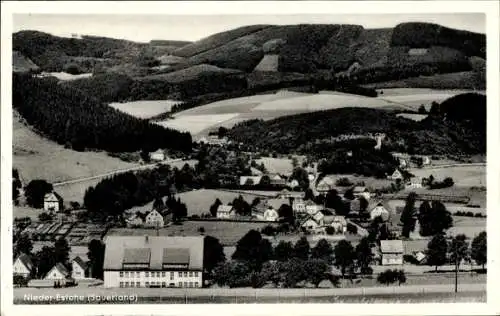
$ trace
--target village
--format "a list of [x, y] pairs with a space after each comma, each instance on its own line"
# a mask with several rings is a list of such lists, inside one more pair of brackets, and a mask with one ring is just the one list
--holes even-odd
[[[301, 169], [307, 174], [308, 185], [294, 175], [299, 167], [294, 161], [287, 172], [271, 172], [252, 167], [249, 174], [238, 176], [236, 185], [215, 189], [194, 189], [182, 193], [171, 187], [166, 195], [144, 205], [124, 210], [120, 220], [111, 220], [107, 222], [95, 222], [82, 216], [87, 211], [75, 202], [70, 205], [54, 190], [43, 195], [43, 205], [38, 217], [16, 218], [14, 229], [15, 243], [14, 276], [17, 286], [38, 288], [95, 286], [104, 288], [129, 287], [214, 287], [214, 266], [208, 272], [203, 254], [207, 255], [204, 238], [214, 237], [220, 245], [225, 259], [231, 260], [247, 235], [254, 231], [269, 241], [274, 251], [285, 244], [292, 246], [304, 238], [312, 251], [319, 244], [333, 250], [338, 244], [346, 243], [354, 250], [364, 240], [370, 240], [370, 253], [368, 265], [374, 274], [390, 271], [404, 271], [409, 278], [425, 284], [430, 276], [421, 277], [432, 270], [432, 264], [451, 274], [455, 267], [446, 260], [427, 259], [432, 235], [422, 236], [421, 224], [428, 225], [418, 213], [423, 204], [452, 205], [453, 210], [474, 209], [468, 196], [416, 193], [420, 189], [428, 187], [434, 178], [413, 176], [411, 171], [433, 166], [429, 156], [412, 156], [394, 153], [399, 165], [391, 174], [368, 185], [365, 180], [355, 182], [356, 177], [319, 175], [316, 162]], [[49, 252], [49, 248], [64, 252], [60, 258], [66, 262], [56, 262], [52, 259], [42, 263], [32, 254]], [[200, 141], [203, 146], [225, 149], [232, 144], [226, 140], [211, 136]], [[404, 231], [402, 216], [409, 204], [413, 208], [411, 221], [414, 223], [410, 233]], [[343, 267], [328, 259], [330, 273], [344, 276]], [[150, 154], [150, 159], [160, 164], [168, 158], [161, 150]], [[192, 197], [208, 195], [193, 209], [186, 195]], [[448, 233], [444, 238], [451, 244], [456, 236]], [[183, 205], [184, 211], [179, 214], [178, 205]], [[474, 265], [485, 265], [480, 259]], [[474, 262], [469, 260], [472, 274]], [[444, 232], [450, 226], [437, 229]], [[472, 217], [483, 217], [480, 212]]]

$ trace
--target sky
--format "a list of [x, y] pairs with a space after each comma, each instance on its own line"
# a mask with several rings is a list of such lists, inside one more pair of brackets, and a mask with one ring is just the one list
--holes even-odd
[[92, 35], [124, 39], [141, 42], [147, 42], [154, 39], [194, 41], [216, 33], [242, 26], [256, 24], [295, 24], [306, 23], [339, 24], [357, 24], [367, 28], [377, 28], [392, 27], [403, 22], [426, 22], [437, 23], [444, 26], [477, 32], [486, 33], [485, 15], [480, 13], [447, 13], [443, 14], [363, 14], [285, 15], [143, 15], [129, 15], [93, 14], [89, 15], [61, 14], [14, 14], [13, 19], [13, 31], [28, 30], [37, 30], [60, 36], [69, 36], [73, 33], [84, 35]]

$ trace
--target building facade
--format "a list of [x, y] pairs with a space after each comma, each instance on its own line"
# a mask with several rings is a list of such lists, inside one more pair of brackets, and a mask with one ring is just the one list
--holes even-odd
[[161, 214], [156, 210], [152, 210], [147, 214], [145, 219], [144, 224], [147, 227], [163, 227], [164, 225], [164, 219], [162, 214]]
[[48, 212], [55, 213], [59, 212], [62, 208], [62, 203], [63, 203], [62, 199], [58, 194], [54, 192], [50, 192], [44, 196], [44, 210]]
[[234, 217], [235, 215], [235, 210], [233, 206], [229, 205], [219, 205], [218, 209], [217, 207], [217, 212], [216, 214], [217, 218], [222, 219], [229, 219]]
[[27, 255], [23, 253], [18, 256], [14, 262], [13, 267], [13, 274], [15, 275], [19, 275], [25, 277], [29, 277], [32, 271], [33, 267], [34, 267], [32, 262], [28, 255]]
[[108, 236], [105, 241], [106, 246], [104, 264], [104, 287], [202, 287], [203, 275], [203, 237], [199, 236], [182, 237], [162, 236]]

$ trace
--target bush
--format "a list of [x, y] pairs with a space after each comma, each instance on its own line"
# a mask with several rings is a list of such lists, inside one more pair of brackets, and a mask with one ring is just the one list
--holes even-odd
[[13, 284], [22, 287], [26, 287], [28, 284], [28, 279], [20, 275], [14, 275], [13, 280]]
[[335, 230], [334, 227], [330, 226], [327, 226], [325, 230], [326, 234], [330, 235], [334, 235], [335, 234]]
[[378, 275], [377, 280], [378, 283], [388, 285], [399, 281], [399, 285], [403, 283], [406, 283], [406, 276], [404, 270], [400, 270], [394, 269], [395, 270], [388, 269]]
[[262, 227], [261, 233], [268, 236], [274, 236], [276, 234], [276, 230], [273, 226], [269, 225], [268, 225], [263, 228]]
[[336, 185], [339, 186], [343, 187], [352, 186], [353, 184], [348, 178], [344, 177], [341, 178], [340, 178], [336, 181]]
[[357, 234], [358, 232], [358, 227], [355, 225], [351, 223], [347, 223], [347, 232], [349, 232], [351, 234]]
[[52, 215], [48, 213], [44, 212], [40, 214], [39, 214], [38, 218], [40, 222], [51, 221], [53, 219], [53, 215]]
[[69, 74], [76, 75], [81, 74], [82, 72], [76, 64], [70, 64], [65, 67], [64, 71]]

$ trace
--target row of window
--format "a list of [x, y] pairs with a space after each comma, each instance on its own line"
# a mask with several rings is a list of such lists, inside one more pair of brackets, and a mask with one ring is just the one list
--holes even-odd
[[[161, 272], [157, 271], [147, 271], [143, 273], [145, 277], [166, 277], [166, 272], [164, 271]], [[137, 271], [136, 272], [132, 271], [120, 271], [119, 277], [140, 277], [141, 272]], [[198, 277], [198, 273], [196, 270], [195, 272], [191, 271], [188, 272], [186, 271], [182, 272], [178, 272], [178, 277]], [[170, 274], [170, 280], [174, 280], [174, 272], [169, 272]]]
[[[195, 288], [199, 287], [199, 282], [178, 282], [177, 285], [174, 283], [169, 283], [168, 286], [166, 282], [157, 282], [151, 281], [153, 282], [145, 282], [144, 285], [146, 287], [163, 287], [161, 288], [170, 287], [180, 287], [191, 288], [195, 287]], [[142, 287], [141, 282], [119, 282], [119, 284], [120, 288], [137, 287]]]

